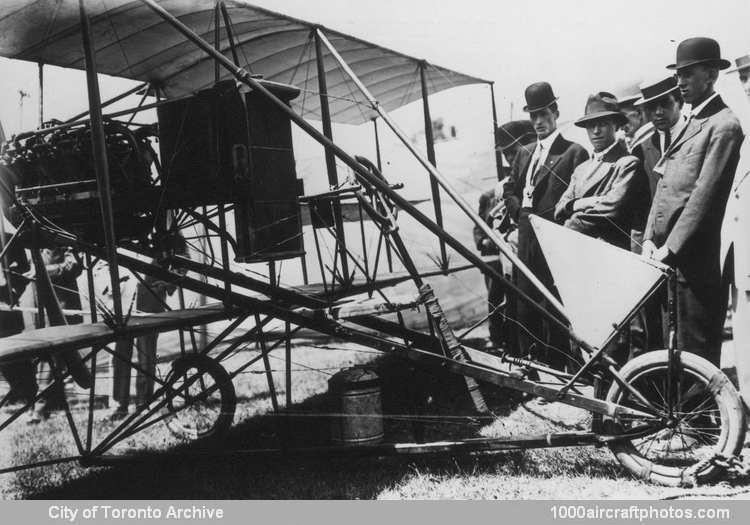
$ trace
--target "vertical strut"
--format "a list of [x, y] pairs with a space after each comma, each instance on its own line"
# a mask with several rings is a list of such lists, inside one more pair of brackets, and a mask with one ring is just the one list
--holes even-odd
[[38, 74], [39, 96], [38, 111], [39, 109], [39, 127], [41, 127], [44, 121], [44, 65], [41, 61], [38, 64]]
[[114, 313], [114, 321], [117, 326], [121, 326], [123, 322], [118, 261], [115, 240], [114, 222], [111, 197], [112, 193], [109, 174], [106, 145], [96, 64], [93, 49], [94, 49], [89, 18], [84, 7], [84, 0], [79, 0], [79, 6], [86, 68], [89, 108], [92, 136], [92, 143], [100, 206], [103, 221], [107, 258], [110, 276]]
[[[316, 59], [317, 65], [322, 124], [324, 136], [332, 140], [332, 128], [327, 88], [327, 82], [324, 61], [322, 44], [319, 31], [315, 31], [315, 38]], [[341, 273], [345, 282], [349, 279], [348, 263], [346, 255], [346, 247], [344, 235], [344, 226], [339, 199], [334, 198], [331, 202], [333, 210], [338, 252], [341, 260]], [[325, 155], [329, 185], [334, 189], [338, 184], [338, 179], [334, 152], [330, 148], [325, 147]], [[334, 274], [336, 270], [334, 266], [333, 270]]]
[[[383, 174], [382, 166], [381, 151], [378, 128], [377, 121], [377, 117], [372, 119], [374, 131], [376, 154], [376, 159], [378, 171]], [[388, 266], [388, 271], [392, 273], [393, 271], [393, 263], [391, 249], [390, 244], [386, 241], [385, 246], [386, 257]], [[377, 263], [377, 256], [376, 258], [376, 265]]]
[[495, 157], [496, 166], [498, 181], [502, 176], [502, 168], [503, 164], [502, 159], [502, 152], [498, 149], [499, 137], [498, 123], [496, 105], [494, 90], [494, 83], [490, 83], [491, 102], [493, 122], [493, 134]]
[[[422, 60], [419, 65], [424, 118], [426, 148], [428, 161], [436, 168], [436, 160], [432, 122], [428, 98], [429, 94], [427, 85], [426, 72], [426, 61]], [[436, 222], [443, 229], [443, 219], [439, 185], [435, 176], [429, 172], [432, 198], [434, 207]], [[446, 245], [444, 239], [440, 238], [439, 241], [441, 257], [441, 266], [443, 270], [447, 269], [447, 262]]]
[[270, 350], [267, 345], [259, 314], [255, 314], [255, 318], [257, 330], [258, 341], [261, 348], [262, 357], [267, 378], [272, 405], [275, 413], [279, 413], [279, 407], [275, 385], [269, 358], [269, 354]]
[[288, 411], [292, 404], [292, 391], [291, 350], [291, 339], [290, 322], [286, 320], [285, 325], [285, 362], [286, 366], [285, 369], [286, 401], [285, 405]]

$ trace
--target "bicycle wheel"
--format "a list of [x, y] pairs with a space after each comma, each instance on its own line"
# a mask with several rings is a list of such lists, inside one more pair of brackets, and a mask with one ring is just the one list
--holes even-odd
[[[742, 403], [739, 395], [727, 377], [707, 360], [688, 352], [681, 352], [679, 362], [674, 368], [672, 396], [667, 393], [668, 350], [645, 353], [629, 362], [620, 370], [624, 379], [666, 415], [670, 412], [666, 401], [671, 398], [672, 418], [665, 417], [650, 434], [643, 437], [614, 441], [609, 446], [621, 464], [636, 476], [662, 485], [677, 486], [708, 481], [721, 471], [711, 460], [718, 454], [733, 455], [739, 452], [743, 443], [745, 431], [745, 418]], [[604, 417], [605, 431], [615, 435], [653, 422], [630, 417]], [[605, 400], [641, 410], [643, 406], [633, 394], [616, 382], [612, 383]]]
[[175, 361], [167, 381], [171, 388], [167, 394], [168, 400], [166, 407], [165, 424], [176, 437], [187, 440], [204, 439], [218, 439], [224, 436], [231, 426], [236, 408], [236, 394], [230, 377], [223, 367], [214, 360], [201, 354], [184, 356]]

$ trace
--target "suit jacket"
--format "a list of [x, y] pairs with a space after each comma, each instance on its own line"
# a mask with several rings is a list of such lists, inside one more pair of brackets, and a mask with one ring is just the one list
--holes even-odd
[[[479, 203], [478, 214], [488, 225], [493, 226], [494, 217], [490, 215], [490, 211], [492, 211], [502, 199], [501, 193], [495, 188], [480, 195]], [[481, 255], [493, 255], [499, 253], [498, 248], [493, 244], [489, 247], [484, 246], [483, 241], [488, 238], [484, 231], [480, 227], [475, 225], [473, 229], [473, 235], [476, 247], [480, 251]]]
[[[559, 135], [552, 144], [545, 163], [537, 169], [536, 182], [532, 196], [532, 205], [531, 212], [549, 220], [554, 220], [554, 209], [560, 197], [568, 186], [571, 175], [576, 167], [589, 158], [587, 151], [580, 145], [570, 141]], [[504, 186], [503, 196], [508, 210], [512, 218], [518, 222], [523, 198], [523, 190], [526, 184], [526, 177], [534, 150], [536, 144], [529, 144], [521, 149], [514, 160], [510, 175]]]
[[733, 179], [738, 162], [740, 149], [744, 136], [739, 122], [720, 97], [716, 97], [697, 115], [691, 118], [681, 135], [674, 141], [654, 168], [655, 172], [662, 174], [649, 215], [644, 239], [652, 240], [657, 247], [666, 245], [673, 256], [673, 264], [680, 269], [683, 277], [689, 281], [719, 286], [720, 280], [720, 237], [721, 225]]
[[[573, 173], [568, 187], [555, 208], [555, 220], [565, 221], [565, 226], [581, 233], [599, 238], [625, 249], [630, 249], [630, 235], [636, 211], [636, 198], [640, 190], [648, 186], [639, 159], [629, 154], [625, 143], [619, 142], [606, 153], [600, 162], [592, 159], [580, 164]], [[585, 197], [599, 197], [594, 205], [586, 210], [574, 212], [573, 207], [577, 200]]]
[[632, 149], [632, 154], [640, 160], [646, 178], [647, 184], [638, 188], [638, 193], [634, 204], [635, 208], [631, 236], [632, 240], [631, 250], [636, 253], [640, 253], [644, 234], [651, 206], [661, 175], [653, 171], [661, 156], [660, 136], [652, 128], [652, 133], [646, 137]]

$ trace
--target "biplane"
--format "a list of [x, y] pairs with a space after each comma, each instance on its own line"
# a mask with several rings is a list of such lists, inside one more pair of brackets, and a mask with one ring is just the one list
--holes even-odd
[[[57, 383], [70, 378], [90, 393], [84, 422], [64, 408], [78, 454], [73, 458], [87, 465], [109, 464], [117, 443], [162, 421], [187, 437], [219, 442], [232, 425], [237, 403], [233, 379], [255, 364], [265, 371], [274, 410], [280, 409], [268, 354], [282, 344], [290, 355], [292, 338], [303, 329], [367, 347], [419, 367], [448, 371], [458, 377], [477, 414], [491, 413], [481, 388], [490, 384], [580, 408], [595, 414], [589, 431], [415, 443], [344, 444], [336, 451], [374, 454], [498, 450], [564, 446], [607, 446], [633, 475], [671, 486], [710, 480], [741, 450], [746, 430], [741, 398], [725, 375], [704, 359], [675, 347], [673, 336], [667, 347], [619, 364], [606, 352], [648, 299], [676, 278], [667, 267], [536, 218], [532, 222], [556, 282], [560, 297], [547, 290], [436, 167], [428, 95], [450, 87], [488, 82], [427, 63], [335, 31], [234, 0], [8, 0], [0, 9], [0, 56], [86, 70], [89, 112], [10, 137], [3, 153], [4, 167], [15, 184], [4, 258], [19, 244], [32, 252], [39, 305], [51, 325], [0, 339], [0, 365], [36, 358], [49, 363]], [[508, 291], [569, 334], [577, 368], [562, 370], [532, 359], [488, 353], [454, 330], [428, 277], [471, 269], [503, 280]], [[104, 434], [97, 431], [99, 415], [94, 409], [97, 362], [107, 357], [124, 360], [113, 347], [118, 341], [164, 332], [180, 332], [180, 348], [166, 375], [151, 375], [157, 388], [146, 402]], [[429, 214], [401, 194], [381, 164], [348, 153], [333, 140], [331, 122], [365, 123], [382, 121], [417, 159], [429, 179], [432, 209]], [[38, 251], [49, 246], [68, 247], [84, 257], [92, 322], [68, 326]], [[448, 197], [538, 289], [544, 305], [527, 296], [491, 264], [448, 232], [440, 204]], [[126, 271], [148, 290], [150, 282], [167, 283], [211, 299], [212, 303], [139, 316], [122, 296], [121, 283]], [[292, 124], [324, 147], [328, 190], [307, 194], [296, 177], [291, 135]], [[141, 94], [137, 107], [105, 114], [97, 77], [101, 72], [143, 83], [117, 98]], [[403, 133], [388, 112], [421, 97], [423, 102], [427, 155], [423, 155]], [[441, 249], [437, 268], [422, 270], [399, 226], [407, 216]], [[95, 296], [92, 273], [96, 260], [105, 262], [112, 299], [108, 306]], [[305, 282], [288, 285], [279, 271], [283, 260], [300, 263]], [[198, 230], [204, 239], [200, 258], [179, 251], [179, 239], [194, 239]], [[237, 364], [237, 348], [254, 341], [261, 350]], [[5, 414], [0, 432], [19, 418], [32, 401]], [[155, 109], [158, 123], [136, 123], [134, 116]], [[237, 270], [239, 265], [268, 265], [266, 274]], [[309, 260], [317, 263], [318, 284], [307, 279]], [[39, 463], [7, 466], [3, 472], [53, 463], [54, 458]], [[421, 311], [427, 324], [409, 323], [407, 313]], [[266, 329], [272, 322], [284, 327], [274, 341]], [[222, 327], [216, 334], [201, 329], [213, 322]], [[351, 175], [340, 182], [337, 169], [343, 165]], [[292, 378], [287, 359], [287, 396]], [[128, 367], [150, 373], [128, 359]], [[463, 264], [449, 264], [449, 252]], [[578, 259], [583, 249], [594, 256]], [[302, 241], [313, 237], [314, 249]], [[308, 118], [321, 121], [321, 131]]]

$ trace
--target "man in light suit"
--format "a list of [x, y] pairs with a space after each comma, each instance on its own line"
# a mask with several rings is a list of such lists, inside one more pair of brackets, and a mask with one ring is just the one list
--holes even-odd
[[[588, 154], [583, 147], [562, 137], [557, 129], [558, 110], [557, 101], [549, 82], [538, 82], [527, 87], [525, 91], [526, 106], [522, 109], [528, 113], [538, 138], [535, 148], [522, 149], [514, 160], [503, 195], [509, 214], [519, 224], [518, 256], [547, 288], [554, 291], [554, 282], [529, 220], [531, 213], [552, 221], [555, 206], [568, 186], [571, 174], [577, 166], [588, 159]], [[543, 336], [545, 324], [541, 315], [523, 301], [518, 301], [516, 316], [520, 324], [517, 353], [543, 359], [551, 365], [562, 366], [567, 362], [566, 354], [569, 346], [567, 335], [557, 328], [549, 326], [547, 337]], [[544, 303], [543, 297], [521, 273], [516, 270], [514, 277], [519, 288], [537, 302]]]
[[[535, 140], [536, 135], [530, 121], [510, 121], [498, 127], [496, 135], [496, 149], [500, 151], [508, 165], [512, 165], [519, 151]], [[478, 215], [491, 227], [502, 233], [509, 231], [509, 223], [503, 200], [503, 184], [508, 172], [506, 166], [499, 166], [497, 183], [494, 188], [482, 194], [479, 200]], [[502, 281], [485, 275], [485, 281], [488, 292], [488, 302], [490, 346], [497, 348], [507, 343], [507, 336], [504, 324], [506, 311], [501, 308], [503, 302], [507, 300]], [[474, 225], [473, 234], [476, 247], [482, 256], [498, 256], [498, 260], [489, 264], [505, 275], [510, 271], [509, 263], [504, 264], [498, 248], [480, 227]]]
[[685, 101], [691, 104], [691, 112], [687, 124], [673, 140], [653, 170], [663, 175], [656, 191], [646, 226], [643, 254], [676, 268], [678, 279], [676, 302], [677, 310], [677, 347], [699, 354], [718, 366], [720, 362], [721, 338], [726, 299], [722, 292], [720, 258], [720, 232], [727, 201], [739, 159], [740, 148], [744, 138], [739, 121], [714, 90], [719, 70], [728, 68], [730, 63], [721, 58], [719, 45], [715, 40], [707, 38], [691, 38], [680, 43], [677, 49], [676, 63], [667, 67], [677, 71], [678, 86]]
[[[746, 172], [748, 148], [746, 144], [742, 154], [745, 169], [737, 170], [722, 230], [722, 254], [726, 256], [725, 271], [725, 281], [730, 283], [732, 314], [732, 338], [734, 349], [734, 358], [740, 392], [744, 401], [746, 410], [750, 410], [750, 172]], [[736, 73], [745, 93], [750, 102], [750, 55], [745, 55], [735, 59], [736, 67], [726, 73]]]
[[627, 118], [627, 122], [623, 125], [620, 132], [624, 137], [624, 142], [630, 152], [631, 152], [642, 142], [650, 137], [653, 132], [653, 127], [642, 108], [634, 103], [641, 97], [640, 88], [640, 81], [626, 85], [613, 92], [618, 102], [619, 110]]
[[616, 130], [628, 120], [618, 109], [617, 99], [608, 92], [600, 92], [590, 96], [587, 102], [584, 116], [574, 122], [576, 126], [585, 127], [594, 150], [593, 158], [577, 166], [571, 177], [570, 184], [555, 208], [555, 219], [563, 222], [566, 227], [592, 237], [596, 237], [626, 250], [630, 249], [630, 233], [635, 214], [637, 192], [647, 184], [639, 159], [629, 154], [624, 143], [616, 139]]

